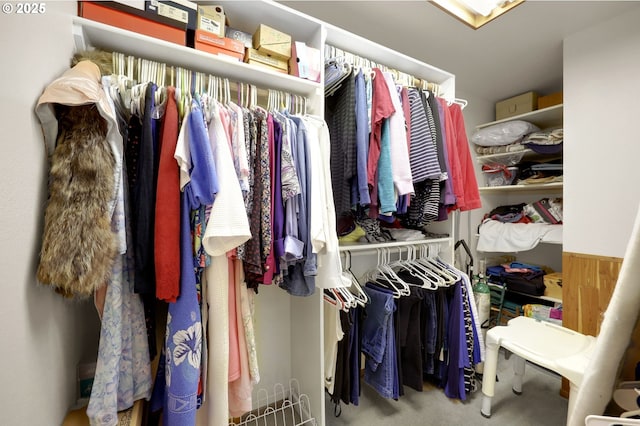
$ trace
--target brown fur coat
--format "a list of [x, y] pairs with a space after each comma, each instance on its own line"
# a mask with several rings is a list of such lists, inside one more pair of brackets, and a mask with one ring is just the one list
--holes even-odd
[[116, 251], [116, 235], [111, 231], [108, 203], [114, 192], [114, 174], [115, 160], [106, 139], [107, 125], [95, 104], [72, 107], [57, 105], [56, 109], [59, 123], [57, 143], [51, 161], [48, 203], [46, 207], [43, 240], [37, 277], [41, 283], [54, 286], [58, 292], [68, 297], [87, 297], [107, 282]]

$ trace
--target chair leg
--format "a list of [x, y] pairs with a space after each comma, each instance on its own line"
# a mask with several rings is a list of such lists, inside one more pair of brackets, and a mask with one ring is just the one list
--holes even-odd
[[568, 401], [567, 426], [568, 425], [572, 424], [572, 420], [575, 403], [577, 394], [579, 390], [580, 385], [578, 385], [570, 381], [570, 389]]
[[486, 352], [484, 366], [482, 386], [483, 400], [481, 410], [481, 414], [487, 418], [491, 416], [491, 398], [494, 396], [499, 349], [499, 345], [497, 343], [491, 336], [491, 330], [487, 333], [486, 348]]
[[514, 367], [514, 373], [513, 384], [512, 389], [515, 394], [520, 395], [522, 394], [522, 389], [523, 379], [525, 371], [525, 366], [526, 362], [524, 358], [514, 355], [513, 365]]
[[481, 411], [481, 415], [486, 418], [490, 418], [491, 416], [491, 405], [492, 397], [485, 395], [483, 395]]

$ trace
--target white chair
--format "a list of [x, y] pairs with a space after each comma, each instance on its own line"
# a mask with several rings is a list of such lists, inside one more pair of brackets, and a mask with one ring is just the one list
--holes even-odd
[[522, 392], [522, 379], [526, 360], [530, 361], [562, 375], [570, 381], [570, 390], [567, 426], [582, 426], [589, 415], [599, 416], [603, 413], [612, 396], [619, 369], [640, 314], [640, 286], [638, 282], [640, 275], [640, 211], [639, 207], [615, 287], [602, 321], [598, 337], [587, 336], [557, 325], [541, 322], [525, 317], [514, 318], [505, 326], [494, 327], [487, 332], [486, 342], [487, 347], [482, 386], [483, 396], [481, 412], [485, 417], [491, 416], [491, 402], [494, 392], [499, 348], [503, 347], [517, 355], [514, 365], [515, 375], [513, 390], [517, 393]]
[[596, 341], [595, 337], [582, 334], [561, 326], [527, 317], [521, 316], [510, 320], [506, 326], [496, 326], [487, 331], [486, 340], [486, 356], [484, 365], [482, 389], [483, 395], [481, 414], [487, 418], [491, 416], [491, 402], [494, 395], [499, 348], [502, 347], [514, 354], [514, 378], [512, 387], [514, 394], [522, 394], [522, 385], [526, 360], [562, 375], [570, 381], [569, 413], [572, 408], [572, 396], [576, 395], [594, 347]]
[[588, 415], [585, 420], [585, 425], [588, 426], [636, 426], [640, 425], [640, 419], [636, 419], [615, 417], [602, 416], [596, 415]]

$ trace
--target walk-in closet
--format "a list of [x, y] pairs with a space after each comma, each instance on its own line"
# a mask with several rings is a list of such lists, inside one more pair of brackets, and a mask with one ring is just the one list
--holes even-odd
[[[4, 130], [0, 234], [5, 296], [0, 315], [5, 343], [0, 423], [10, 425], [351, 425], [566, 424], [570, 382], [559, 373], [500, 347], [494, 389], [482, 389], [487, 332], [531, 311], [509, 309], [518, 290], [483, 286], [490, 266], [548, 267], [560, 275], [555, 294], [527, 294], [522, 304], [563, 313], [553, 325], [597, 337], [628, 257], [640, 195], [637, 185], [636, 100], [639, 94], [640, 6], [635, 2], [515, 2], [505, 14], [476, 28], [443, 10], [442, 1], [94, 1], [4, 2], [0, 46], [4, 59], [0, 121]], [[561, 231], [548, 241], [524, 249], [522, 236], [506, 241], [480, 228], [499, 207], [561, 199]], [[515, 180], [488, 184], [487, 171], [509, 177], [531, 154], [528, 136], [550, 146], [551, 125], [563, 141], [560, 156], [542, 160], [561, 170], [559, 181], [524, 188]], [[614, 342], [619, 370], [599, 379], [620, 399], [620, 382], [639, 380], [638, 330]], [[504, 118], [496, 115], [496, 103], [526, 92], [562, 93], [561, 103]], [[476, 132], [518, 120], [536, 125], [499, 149], [473, 143]], [[520, 398], [510, 391], [521, 357], [528, 360]], [[520, 150], [526, 153], [514, 163], [498, 161]]]

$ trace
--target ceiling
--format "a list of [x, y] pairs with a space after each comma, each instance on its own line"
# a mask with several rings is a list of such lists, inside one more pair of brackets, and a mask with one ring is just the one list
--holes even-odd
[[639, 1], [551, 1], [529, 0], [477, 30], [473, 30], [426, 0], [400, 1], [295, 1], [278, 1], [290, 7], [432, 65], [455, 74], [457, 92], [493, 102], [532, 90], [542, 94], [552, 93], [562, 89], [562, 40], [569, 35], [640, 6]]

